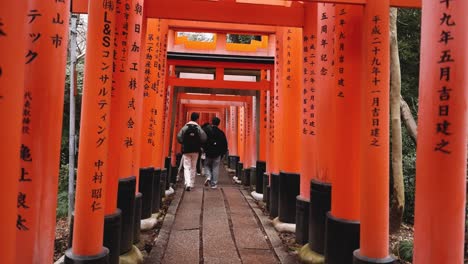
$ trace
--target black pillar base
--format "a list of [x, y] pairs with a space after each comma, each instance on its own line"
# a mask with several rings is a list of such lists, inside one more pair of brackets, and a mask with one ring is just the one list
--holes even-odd
[[102, 253], [99, 254], [94, 256], [77, 256], [73, 254], [71, 249], [66, 250], [65, 255], [64, 263], [67, 264], [109, 264], [109, 251], [108, 249], [104, 247]]
[[309, 246], [311, 250], [321, 255], [324, 255], [325, 242], [326, 222], [326, 214], [330, 211], [331, 207], [331, 191], [332, 187], [329, 183], [324, 183], [312, 180], [310, 186], [310, 194], [311, 200], [310, 200], [309, 223]]
[[182, 153], [177, 153], [176, 156], [176, 167], [179, 168], [181, 161], [182, 157]]
[[272, 172], [270, 182], [270, 217], [275, 219], [278, 215], [279, 195], [279, 174], [273, 174]]
[[303, 245], [307, 243], [308, 243], [308, 238], [309, 220], [309, 216], [310, 200], [304, 198], [300, 196], [296, 196], [296, 243]]
[[228, 158], [229, 162], [229, 168], [235, 170], [237, 169], [237, 165], [239, 162], [239, 156], [230, 155]]
[[355, 250], [353, 254], [353, 264], [392, 264], [396, 263], [394, 258], [393, 260], [393, 258], [389, 256], [385, 258], [381, 259], [373, 259], [365, 257], [360, 255], [360, 250]]
[[242, 181], [243, 186], [247, 187], [250, 186], [250, 182], [251, 168], [245, 168], [243, 172], [243, 176]]
[[121, 228], [122, 214], [121, 210], [117, 208], [116, 213], [109, 215], [104, 216], [104, 227], [103, 242], [103, 246], [109, 250], [109, 264], [119, 264], [120, 247], [121, 239]]
[[136, 244], [140, 242], [140, 230], [141, 226], [140, 219], [141, 221], [142, 203], [142, 195], [140, 192], [135, 195], [135, 215], [133, 233], [133, 244]]
[[249, 183], [250, 189], [251, 191], [255, 190], [256, 182], [256, 167], [251, 167], [250, 170], [250, 185]]
[[359, 248], [360, 244], [360, 223], [357, 221], [351, 221], [334, 217], [330, 212], [327, 214], [326, 231], [325, 254], [326, 263], [331, 264], [335, 264], [352, 263], [353, 259], [353, 252]]
[[178, 167], [171, 167], [171, 177], [170, 182], [173, 187], [176, 183], [177, 176], [178, 170], [177, 171]]
[[141, 206], [141, 219], [146, 219], [151, 217], [152, 213], [153, 188], [154, 184], [155, 172], [154, 168], [150, 167], [151, 168], [140, 168], [139, 191], [142, 195]]
[[296, 196], [299, 195], [300, 189], [300, 175], [295, 173], [280, 172], [279, 179], [279, 204], [278, 209], [279, 221], [286, 223], [296, 223]]
[[120, 254], [122, 255], [126, 253], [132, 249], [133, 243], [133, 234], [135, 214], [135, 202], [136, 180], [136, 176], [125, 178], [119, 180], [118, 193], [118, 199], [117, 204], [118, 208], [122, 211], [122, 224], [121, 233]]
[[153, 188], [152, 205], [151, 213], [153, 214], [159, 212], [161, 204], [161, 178], [161, 169], [157, 168], [158, 169], [155, 169], [153, 184]]
[[264, 195], [263, 196], [263, 200], [265, 203], [268, 199], [267, 190], [267, 188], [269, 184], [269, 176], [265, 171], [262, 176], [263, 178], [262, 180], [263, 190], [262, 190]]
[[266, 196], [265, 205], [266, 203], [266, 208], [267, 212], [270, 212], [270, 186], [267, 186], [266, 191], [264, 194], [264, 199]]
[[264, 178], [264, 174], [266, 170], [266, 162], [262, 161], [257, 161], [256, 164], [256, 187], [255, 191], [258, 193], [263, 194], [264, 192], [264, 187], [265, 187], [263, 182]]
[[[164, 198], [165, 196], [165, 190], [169, 189], [166, 187], [167, 183], [167, 169], [165, 169], [165, 168], [161, 170], [160, 179], [160, 199]], [[162, 207], [162, 200], [160, 206]]]
[[243, 164], [242, 162], [238, 162], [237, 164], [236, 171], [236, 177], [239, 179], [237, 180], [241, 180], [242, 182], [243, 176]]
[[165, 190], [168, 190], [170, 186], [171, 180], [171, 174], [172, 168], [171, 161], [171, 157], [166, 157], [165, 160], [165, 168], [167, 171], [166, 177], [166, 181]]

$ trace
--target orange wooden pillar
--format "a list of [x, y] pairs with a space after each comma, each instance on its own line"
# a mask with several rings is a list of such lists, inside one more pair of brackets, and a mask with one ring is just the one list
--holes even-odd
[[[28, 14], [26, 62], [24, 85], [24, 91], [22, 139], [20, 151], [21, 165], [19, 180], [18, 201], [16, 263], [26, 263], [36, 261], [45, 263], [53, 261], [56, 215], [59, 165], [61, 140], [64, 86], [67, 48], [68, 37], [69, 1], [53, 4], [35, 3], [31, 1], [28, 5], [28, 9], [33, 10]], [[51, 41], [40, 38], [45, 35], [52, 36]]]
[[360, 116], [362, 76], [355, 72], [362, 72], [363, 61], [361, 49], [363, 6], [336, 5], [335, 10], [336, 23], [335, 28], [335, 50], [334, 54], [335, 68], [335, 85], [333, 91], [335, 126], [334, 150], [331, 174], [333, 186], [331, 204], [331, 212], [327, 214], [325, 256], [326, 262], [331, 264], [352, 263], [353, 253], [359, 246], [360, 192], [360, 154], [361, 120]]
[[468, 1], [423, 1], [421, 48], [421, 61], [419, 93], [419, 104], [417, 163], [414, 256], [413, 260], [415, 264], [450, 263], [463, 263], [464, 257], [465, 212], [466, 190], [467, 143], [468, 55], [466, 49], [468, 42], [468, 20], [466, 14], [468, 7]]
[[303, 92], [303, 80], [302, 75], [303, 71], [302, 58], [302, 29], [296, 28], [286, 28], [283, 37], [283, 83], [280, 94], [282, 102], [279, 109], [282, 113], [281, 123], [283, 131], [281, 143], [281, 156], [279, 166], [280, 171], [279, 182], [278, 211], [279, 221], [287, 223], [296, 223], [296, 197], [300, 191], [300, 157], [301, 135], [301, 104], [297, 102]]
[[378, 1], [368, 1], [364, 10], [364, 30], [363, 47], [365, 60], [363, 69], [364, 75], [363, 88], [363, 101], [361, 149], [362, 157], [361, 164], [362, 168], [361, 179], [361, 214], [360, 249], [354, 252], [354, 263], [393, 263], [393, 259], [389, 255], [389, 119], [389, 0], [384, 0]]
[[304, 87], [302, 95], [302, 99], [301, 146], [301, 155], [300, 159], [301, 165], [301, 172], [300, 194], [296, 199], [298, 218], [296, 222], [296, 242], [300, 244], [306, 244], [309, 240], [309, 226], [310, 190], [311, 180], [316, 177], [318, 164], [317, 125], [317, 92], [319, 84], [317, 80], [318, 76], [317, 65], [318, 61], [317, 54], [318, 45], [317, 26], [318, 17], [317, 3], [307, 3], [304, 5], [305, 17], [305, 23], [303, 29], [303, 79]]
[[260, 116], [259, 125], [260, 123], [259, 132], [259, 148], [258, 159], [262, 161], [266, 161], [267, 159], [267, 153], [268, 131], [268, 114], [267, 103], [269, 99], [268, 96], [268, 92], [267, 90], [263, 90], [261, 91], [260, 92], [260, 111], [259, 109]]
[[252, 99], [251, 99], [246, 103], [245, 112], [245, 140], [244, 165], [244, 169], [248, 169], [250, 170], [253, 165], [253, 156], [252, 135], [252, 110], [253, 106], [252, 103]]
[[27, 36], [27, 27], [29, 20], [27, 16], [27, 1], [21, 1], [17, 2], [9, 1], [1, 1], [0, 6], [0, 56], [2, 59], [0, 62], [0, 117], [3, 122], [3, 129], [0, 130], [0, 136], [5, 139], [0, 150], [0, 163], [2, 170], [2, 184], [0, 187], [0, 196], [3, 206], [3, 213], [0, 219], [0, 232], [2, 235], [2, 239], [0, 243], [0, 252], [2, 259], [5, 263], [18, 263], [15, 257], [16, 247], [16, 237], [17, 227], [19, 216], [17, 207], [18, 195], [18, 183], [21, 183], [21, 175], [17, 173], [22, 171], [20, 165], [20, 159], [11, 157], [18, 157], [18, 151], [21, 147], [22, 123], [21, 125], [24, 101], [24, 75], [25, 63], [24, 58], [26, 50]]
[[230, 155], [234, 156], [238, 155], [238, 143], [237, 139], [238, 131], [238, 120], [237, 116], [238, 112], [237, 109], [239, 108], [235, 106], [231, 106], [229, 107], [230, 115], [230, 121], [231, 141], [231, 145], [229, 149]]
[[240, 106], [242, 107], [238, 107], [238, 154], [240, 158], [240, 163], [244, 164], [245, 162], [245, 106]]
[[79, 146], [80, 152], [78, 159], [78, 168], [75, 212], [72, 248], [66, 252], [66, 263], [80, 262], [85, 255], [90, 261], [107, 261], [108, 255], [108, 249], [103, 247], [104, 203], [107, 177], [110, 109], [111, 97], [112, 71], [114, 46], [113, 41], [114, 35], [114, 6], [104, 5], [100, 2], [89, 1], [88, 16], [87, 48], [86, 57], [84, 87], [81, 119], [80, 142]]
[[324, 255], [326, 214], [331, 209], [331, 177], [333, 166], [337, 165], [333, 163], [334, 147], [334, 121], [333, 107], [336, 96], [335, 89], [335, 78], [336, 74], [334, 58], [334, 49], [335, 9], [333, 4], [318, 4], [315, 11], [313, 6], [308, 6], [307, 23], [312, 23], [317, 20], [314, 31], [313, 24], [308, 24], [308, 31], [313, 34], [315, 32], [316, 39], [309, 39], [310, 45], [316, 49], [310, 51], [315, 54], [314, 64], [308, 70], [315, 74], [313, 87], [311, 87], [310, 94], [313, 97], [310, 121], [312, 125], [311, 129], [315, 135], [313, 139], [309, 142], [310, 148], [315, 151], [311, 156], [311, 160], [303, 160], [303, 169], [307, 170], [312, 180], [307, 182], [310, 191], [309, 226], [309, 242], [308, 240], [309, 249], [320, 255]]

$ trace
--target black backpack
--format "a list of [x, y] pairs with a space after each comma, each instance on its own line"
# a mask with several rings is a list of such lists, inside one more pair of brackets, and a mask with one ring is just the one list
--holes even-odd
[[183, 153], [196, 153], [200, 152], [201, 144], [201, 140], [199, 132], [198, 126], [194, 124], [188, 124], [183, 136]]

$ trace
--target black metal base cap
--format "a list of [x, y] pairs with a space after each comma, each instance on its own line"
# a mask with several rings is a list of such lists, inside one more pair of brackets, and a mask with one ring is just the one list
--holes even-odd
[[270, 208], [270, 217], [275, 219], [278, 215], [279, 194], [279, 174], [275, 174], [273, 173], [271, 174], [270, 185], [270, 204], [269, 202]]
[[178, 167], [173, 166], [172, 168], [171, 166], [171, 176], [170, 183], [173, 185], [177, 184], [176, 183], [178, 168]]
[[267, 193], [267, 187], [269, 184], [269, 176], [265, 171], [262, 176], [263, 180], [262, 178], [262, 193], [264, 194], [263, 197], [263, 201], [266, 202], [267, 198], [266, 191]]
[[64, 263], [67, 264], [107, 264], [109, 263], [108, 254], [109, 256], [109, 251], [108, 249], [104, 247], [102, 253], [99, 254], [94, 256], [77, 256], [72, 253], [72, 249], [70, 249], [66, 250], [65, 255]]
[[239, 161], [239, 156], [231, 155], [229, 157], [228, 155], [228, 160], [229, 168], [232, 169], [237, 169], [237, 165]]
[[357, 221], [352, 221], [333, 217], [330, 212], [327, 215], [326, 230], [325, 253], [326, 264], [335, 264], [352, 263], [353, 259], [353, 252], [360, 247], [360, 223]]
[[390, 256], [385, 257], [387, 258], [380, 259], [376, 259], [368, 258], [364, 256], [360, 255], [360, 250], [355, 250], [353, 254], [353, 264], [392, 264], [396, 263], [394, 259]]
[[141, 222], [140, 224], [142, 209], [142, 193], [137, 193], [135, 196], [135, 215], [133, 233], [133, 244], [136, 244], [140, 242], [140, 236]]
[[249, 184], [251, 188], [250, 188], [252, 191], [255, 190], [256, 182], [257, 178], [256, 171], [256, 167], [251, 167], [250, 170], [250, 184]]
[[309, 216], [310, 200], [304, 198], [300, 196], [296, 196], [296, 243], [303, 245], [307, 243], [308, 243], [308, 238], [309, 220]]
[[121, 239], [121, 214], [122, 214], [121, 210], [117, 208], [116, 213], [109, 215], [104, 216], [104, 227], [103, 242], [103, 246], [109, 250], [109, 264], [119, 264], [120, 247]]
[[155, 169], [153, 184], [153, 188], [152, 205], [151, 213], [153, 214], [159, 212], [161, 203], [161, 187], [160, 189], [161, 181], [161, 169], [157, 168], [158, 169]]
[[312, 179], [310, 186], [310, 195], [311, 199], [310, 203], [309, 220], [309, 246], [311, 250], [321, 255], [324, 255], [325, 244], [326, 222], [326, 217], [327, 213], [331, 210], [331, 190], [332, 188], [330, 184], [316, 181]]
[[152, 216], [152, 211], [153, 190], [155, 171], [153, 167], [147, 168], [140, 168], [139, 188], [138, 189], [142, 195], [141, 214], [141, 219], [146, 219]]
[[131, 250], [133, 245], [133, 241], [135, 212], [135, 202], [136, 180], [136, 176], [125, 178], [119, 180], [118, 193], [118, 199], [117, 204], [118, 208], [122, 211], [122, 223], [121, 234], [120, 255], [124, 254]]
[[167, 171], [165, 190], [168, 190], [170, 186], [171, 178], [171, 173], [172, 169], [171, 162], [171, 157], [166, 157], [165, 160], [165, 167]]
[[264, 178], [264, 174], [266, 170], [266, 162], [264, 161], [257, 161], [256, 164], [256, 192], [262, 194], [264, 193], [264, 182], [263, 184]]
[[243, 186], [250, 186], [250, 181], [251, 171], [250, 173], [251, 169], [249, 168], [245, 168], [243, 171], [243, 175], [242, 182]]
[[[160, 194], [161, 200], [164, 196], [165, 198], [165, 190], [169, 189], [166, 187], [167, 183], [167, 174], [168, 176], [167, 168], [166, 170], [165, 168], [161, 170], [160, 177]], [[161, 204], [162, 206], [162, 203]]]
[[300, 191], [300, 174], [294, 173], [280, 172], [279, 179], [279, 203], [278, 210], [279, 220], [284, 223], [296, 223], [296, 198]]
[[236, 175], [238, 179], [242, 180], [243, 177], [242, 176], [243, 172], [242, 174], [243, 170], [243, 164], [242, 162], [238, 162], [237, 164], [236, 171]]
[[266, 191], [264, 194], [264, 199], [266, 196], [265, 205], [267, 212], [271, 211], [270, 210], [270, 186], [267, 186]]

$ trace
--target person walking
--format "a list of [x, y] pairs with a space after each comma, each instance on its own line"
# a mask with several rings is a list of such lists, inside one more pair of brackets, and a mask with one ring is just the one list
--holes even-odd
[[186, 191], [190, 191], [194, 186], [198, 156], [201, 150], [201, 146], [205, 143], [207, 139], [207, 135], [200, 127], [197, 122], [199, 118], [199, 114], [195, 112], [191, 114], [191, 120], [181, 129], [177, 135], [177, 139], [180, 144], [182, 144], [182, 151], [183, 155], [182, 158], [184, 170], [185, 187]]
[[205, 187], [210, 185], [213, 189], [217, 188], [217, 185], [219, 177], [219, 168], [222, 157], [227, 153], [228, 149], [228, 145], [226, 137], [224, 132], [218, 127], [220, 123], [220, 119], [218, 117], [214, 117], [212, 120], [211, 132], [208, 137], [205, 147], [206, 158], [205, 163], [205, 176], [206, 174]]

